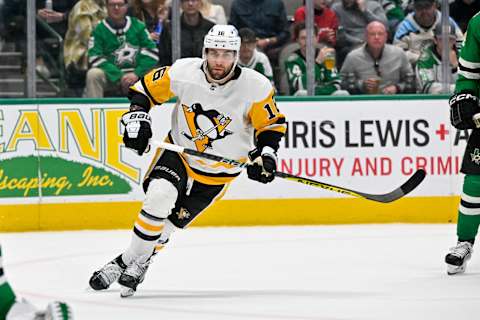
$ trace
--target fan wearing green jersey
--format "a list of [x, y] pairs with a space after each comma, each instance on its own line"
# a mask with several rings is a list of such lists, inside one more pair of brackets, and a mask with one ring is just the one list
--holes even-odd
[[158, 61], [158, 50], [143, 22], [133, 17], [127, 16], [128, 1], [124, 0], [107, 0], [107, 18], [101, 21], [94, 30], [90, 39], [88, 54], [89, 68], [86, 78], [86, 86], [85, 97], [102, 98], [106, 89], [117, 92], [127, 93], [129, 87], [156, 65]]
[[[307, 81], [306, 50], [306, 39], [307, 33], [305, 23], [295, 24], [294, 31], [294, 36], [300, 47], [297, 51], [293, 52], [287, 59], [285, 63], [285, 70], [286, 68], [290, 95], [307, 95]], [[315, 54], [315, 68], [314, 72], [315, 78], [315, 95], [327, 95], [343, 93], [347, 95], [346, 91], [340, 90], [341, 86], [340, 78], [336, 66], [335, 52], [334, 48], [324, 47], [317, 50]]]

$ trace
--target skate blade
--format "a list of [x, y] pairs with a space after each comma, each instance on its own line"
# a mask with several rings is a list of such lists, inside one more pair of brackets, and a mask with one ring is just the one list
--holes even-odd
[[448, 265], [447, 263], [447, 274], [450, 275], [460, 274], [465, 272], [466, 268], [466, 264], [460, 265], [462, 266]]
[[120, 294], [121, 298], [126, 298], [130, 297], [134, 295], [136, 291], [134, 289], [122, 286], [121, 287]]

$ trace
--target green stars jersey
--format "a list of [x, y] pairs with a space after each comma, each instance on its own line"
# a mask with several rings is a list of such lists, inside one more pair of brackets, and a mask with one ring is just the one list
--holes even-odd
[[[297, 51], [290, 55], [285, 63], [285, 70], [286, 68], [289, 87], [289, 94], [294, 95], [306, 90], [307, 81], [306, 66], [306, 62], [298, 49]], [[340, 78], [336, 68], [329, 70], [322, 64], [315, 64], [315, 95], [329, 95], [340, 89]]]
[[[416, 65], [416, 75], [418, 92], [420, 93], [441, 94], [443, 89], [442, 80], [442, 71], [441, 58], [436, 51], [434, 45], [430, 44], [422, 49], [420, 57]], [[455, 80], [457, 79], [457, 68], [451, 70], [449, 82], [451, 83], [450, 92], [453, 93]]]
[[476, 96], [479, 96], [480, 72], [480, 14], [476, 14], [469, 22], [464, 42], [460, 53], [459, 66], [459, 76], [456, 85], [455, 91], [459, 92], [463, 90], [470, 90], [474, 92]]
[[268, 58], [264, 53], [259, 51], [255, 49], [252, 57], [249, 62], [245, 64], [241, 61], [239, 60], [238, 64], [242, 67], [244, 67], [252, 69], [262, 74], [268, 78], [273, 85], [273, 73], [272, 68], [270, 62]]
[[155, 66], [158, 60], [158, 50], [156, 45], [150, 37], [148, 32], [144, 24], [136, 18], [127, 16], [125, 26], [121, 29], [116, 29], [109, 23], [108, 19], [101, 21], [94, 30], [90, 39], [88, 55], [90, 67], [94, 67], [102, 69], [105, 73], [108, 80], [113, 83], [117, 83], [125, 72], [134, 72], [138, 77], [142, 77], [146, 73]]

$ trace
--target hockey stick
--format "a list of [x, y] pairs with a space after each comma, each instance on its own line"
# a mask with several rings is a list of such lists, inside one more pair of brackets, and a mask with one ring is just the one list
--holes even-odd
[[[423, 169], [419, 169], [404, 183], [399, 187], [392, 191], [384, 194], [371, 194], [353, 190], [302, 177], [297, 176], [282, 172], [275, 172], [274, 176], [281, 178], [320, 188], [331, 191], [378, 202], [387, 203], [394, 201], [404, 196], [413, 190], [424, 180], [426, 173]], [[250, 163], [246, 162], [243, 162], [208, 153], [202, 152], [172, 144], [158, 141], [152, 141], [152, 146], [180, 153], [182, 153], [232, 165], [237, 167], [244, 168]]]

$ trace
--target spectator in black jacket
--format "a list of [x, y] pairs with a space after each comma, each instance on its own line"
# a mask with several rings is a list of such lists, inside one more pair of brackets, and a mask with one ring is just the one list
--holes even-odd
[[[10, 0], [4, 2], [3, 17], [2, 16], [5, 26], [5, 32], [7, 40], [15, 43], [16, 50], [21, 51], [24, 55], [26, 52], [26, 16], [27, 0]], [[52, 9], [45, 8], [46, 0], [36, 0], [37, 16], [49, 24], [63, 39], [68, 27], [68, 18], [69, 12], [75, 4], [76, 0], [58, 0], [52, 1]], [[50, 55], [50, 60], [57, 60], [59, 54], [61, 49], [56, 41], [45, 41], [54, 37], [49, 33], [41, 25], [37, 23], [37, 33], [36, 37], [37, 41], [37, 72], [48, 78], [52, 69], [52, 65], [46, 65], [45, 58]]]
[[480, 12], [480, 0], [456, 0], [450, 4], [450, 17], [452, 17], [459, 26], [464, 33], [466, 32], [469, 20], [477, 13]]
[[[27, 0], [9, 0], [4, 2], [3, 10], [1, 19], [2, 19], [6, 29], [6, 33], [9, 40], [21, 40], [25, 41], [26, 17]], [[45, 9], [45, 0], [36, 0], [36, 5], [38, 16], [53, 27], [52, 28], [63, 37], [65, 34], [68, 27], [68, 13], [75, 4], [76, 0], [59, 0], [53, 1], [53, 5], [52, 10]], [[41, 39], [50, 36], [43, 29], [37, 25], [37, 33]]]
[[200, 12], [201, 2], [200, 0], [181, 0], [181, 7], [183, 11], [181, 18], [181, 58], [190, 57], [202, 57], [203, 41], [204, 37], [214, 24], [202, 16]]
[[276, 54], [278, 50], [271, 50], [281, 47], [289, 40], [290, 36], [286, 12], [284, 4], [282, 0], [233, 0], [230, 15], [230, 24], [234, 25], [237, 29], [248, 28], [254, 30], [257, 36], [257, 48], [265, 52], [274, 64], [277, 60]]

